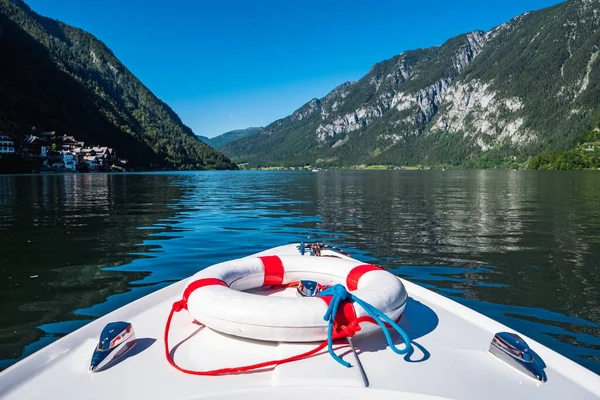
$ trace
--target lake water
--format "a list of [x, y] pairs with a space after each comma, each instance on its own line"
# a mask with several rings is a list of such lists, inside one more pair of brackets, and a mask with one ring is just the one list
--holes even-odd
[[183, 278], [206, 266], [290, 242], [319, 240], [349, 249], [356, 258], [377, 263], [394, 273], [451, 298], [528, 335], [590, 369], [600, 374], [600, 172], [466, 171], [428, 171], [222, 172], [138, 174], [83, 174], [48, 176], [0, 176], [0, 370], [99, 316]]

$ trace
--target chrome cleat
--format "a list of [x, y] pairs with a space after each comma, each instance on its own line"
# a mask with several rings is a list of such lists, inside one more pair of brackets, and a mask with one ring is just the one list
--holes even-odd
[[125, 322], [114, 322], [106, 325], [101, 333], [98, 345], [93, 354], [89, 370], [91, 372], [97, 372], [106, 368], [119, 359], [135, 346], [136, 342], [135, 334], [131, 323]]
[[310, 280], [301, 280], [298, 285], [297, 290], [299, 296], [304, 297], [313, 297], [317, 295], [321, 291], [324, 286], [318, 284], [318, 282]]
[[522, 373], [531, 377], [540, 382], [546, 382], [547, 378], [542, 365], [543, 361], [535, 354], [521, 337], [514, 333], [504, 332], [499, 332], [494, 337], [490, 345], [489, 352]]

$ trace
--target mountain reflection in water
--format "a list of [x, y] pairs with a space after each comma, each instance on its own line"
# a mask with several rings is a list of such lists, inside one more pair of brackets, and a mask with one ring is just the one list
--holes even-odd
[[0, 301], [0, 369], [98, 316], [215, 263], [290, 242], [321, 240], [352, 250], [355, 257], [377, 263], [403, 277], [441, 293], [518, 330], [591, 369], [600, 373], [600, 269], [597, 258], [600, 253], [600, 175], [592, 172], [436, 171], [334, 171], [313, 173], [291, 172], [215, 172], [148, 174], [86, 174], [51, 176], [0, 176], [0, 273]]

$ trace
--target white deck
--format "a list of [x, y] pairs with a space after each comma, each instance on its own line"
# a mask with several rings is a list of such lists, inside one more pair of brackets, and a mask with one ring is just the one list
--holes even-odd
[[[314, 357], [263, 371], [229, 376], [207, 377], [187, 375], [172, 368], [165, 360], [163, 338], [164, 324], [173, 302], [180, 299], [185, 283], [180, 282], [143, 298], [97, 320], [56, 342], [0, 373], [0, 399], [124, 399], [277, 398], [302, 399], [329, 396], [376, 399], [390, 398], [419, 399], [445, 398], [460, 399], [496, 399], [517, 398], [540, 399], [600, 399], [600, 377], [527, 337], [521, 335], [546, 364], [547, 383], [539, 383], [513, 369], [487, 352], [494, 333], [510, 329], [457, 303], [404, 280], [410, 298], [400, 324], [414, 341], [415, 353], [407, 360], [387, 349], [382, 333], [354, 340], [370, 383], [369, 389], [364, 387], [358, 368], [345, 368], [336, 363], [325, 351]], [[181, 342], [175, 353], [175, 361], [184, 368], [203, 370], [244, 365], [290, 356], [315, 348], [313, 344], [268, 343], [251, 341], [225, 336], [193, 323], [186, 310], [176, 314], [171, 331], [171, 347]], [[126, 320], [132, 323], [139, 342], [127, 357], [107, 370], [95, 374], [87, 371], [100, 332], [107, 322]], [[261, 254], [298, 254], [293, 245], [270, 250]], [[354, 359], [347, 345], [340, 345], [337, 352], [354, 365]], [[277, 295], [294, 295], [293, 288]]]

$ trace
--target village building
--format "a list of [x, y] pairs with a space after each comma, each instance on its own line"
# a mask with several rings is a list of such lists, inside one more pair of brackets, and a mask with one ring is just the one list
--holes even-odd
[[27, 135], [23, 138], [22, 145], [23, 156], [28, 157], [34, 158], [39, 157], [45, 158], [48, 154], [48, 144], [46, 140], [34, 135]]
[[[65, 171], [69, 172], [84, 171], [125, 171], [127, 160], [118, 160], [116, 153], [112, 148], [104, 146], [85, 147], [84, 142], [78, 140], [73, 136], [64, 135], [60, 136], [53, 130], [36, 135], [27, 135], [22, 139], [20, 155], [27, 159], [42, 161], [38, 170], [46, 172], [53, 172]], [[14, 141], [8, 136], [0, 132], [0, 154], [15, 153]]]
[[587, 142], [585, 143], [584, 143], [580, 146], [586, 151], [593, 151], [597, 148], [600, 148], [600, 142]]
[[0, 132], [0, 154], [14, 154], [15, 152], [14, 141], [7, 135]]
[[72, 152], [63, 150], [61, 153], [64, 166], [64, 169], [71, 172], [75, 172], [77, 169], [77, 161], [74, 154]]
[[96, 146], [94, 147], [82, 148], [79, 153], [83, 155], [83, 159], [90, 168], [90, 163], [94, 161], [92, 157], [96, 158], [95, 164], [98, 164], [98, 168], [103, 167], [110, 168], [113, 163], [117, 160], [115, 151], [112, 148], [100, 146]]
[[77, 148], [83, 148], [84, 146], [84, 142], [80, 142], [78, 141], [72, 136], [63, 135], [63, 136], [58, 138], [57, 142], [60, 142], [61, 146], [61, 150], [69, 150], [71, 151]]
[[101, 159], [100, 159], [94, 155], [87, 155], [83, 157], [85, 165], [91, 170], [97, 170], [102, 167], [102, 163]]

